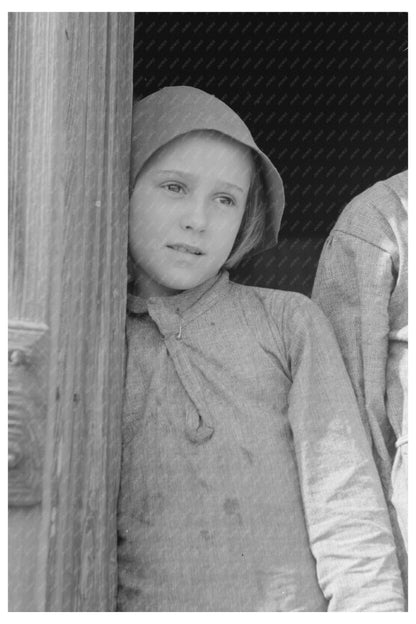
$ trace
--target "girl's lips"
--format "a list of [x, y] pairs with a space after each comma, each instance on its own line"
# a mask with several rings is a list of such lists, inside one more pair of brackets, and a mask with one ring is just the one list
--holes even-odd
[[205, 255], [205, 254], [202, 250], [197, 247], [191, 245], [179, 243], [174, 243], [176, 244], [168, 244], [167, 247], [176, 251], [189, 254], [196, 256], [200, 256]]

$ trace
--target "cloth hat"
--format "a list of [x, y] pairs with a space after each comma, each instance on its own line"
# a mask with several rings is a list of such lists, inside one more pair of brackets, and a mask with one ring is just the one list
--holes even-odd
[[277, 170], [270, 160], [257, 146], [248, 128], [239, 116], [229, 107], [216, 97], [196, 88], [187, 86], [175, 86], [164, 88], [134, 103], [133, 111], [132, 140], [132, 159], [130, 175], [131, 188], [133, 188], [139, 173], [145, 163], [154, 152], [170, 141], [188, 132], [199, 130], [214, 130], [232, 138], [255, 151], [260, 157], [262, 165], [262, 175], [265, 187], [266, 211], [266, 225], [264, 238], [254, 253], [270, 248], [276, 244], [284, 207], [284, 192], [282, 180]]

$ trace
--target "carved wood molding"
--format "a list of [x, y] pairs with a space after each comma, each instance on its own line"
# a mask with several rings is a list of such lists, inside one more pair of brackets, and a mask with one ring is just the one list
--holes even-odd
[[23, 506], [34, 505], [41, 502], [42, 463], [44, 440], [44, 430], [46, 415], [47, 380], [45, 374], [48, 355], [46, 342], [47, 326], [23, 321], [9, 321], [8, 369], [9, 382], [8, 393], [8, 494], [9, 506]]

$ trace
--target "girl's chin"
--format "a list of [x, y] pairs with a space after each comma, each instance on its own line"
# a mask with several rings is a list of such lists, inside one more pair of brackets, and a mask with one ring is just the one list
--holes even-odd
[[171, 270], [162, 274], [158, 272], [152, 273], [149, 271], [138, 276], [136, 280], [138, 293], [145, 298], [151, 297], [166, 296], [174, 295], [197, 287], [218, 274], [220, 268], [214, 268], [208, 271], [202, 271], [199, 273], [186, 272], [182, 270], [175, 270], [171, 266]]
[[191, 278], [181, 278], [164, 280], [160, 285], [166, 289], [172, 291], [171, 294], [173, 294], [192, 289], [203, 284], [205, 282], [216, 275], [219, 272], [217, 271], [211, 273], [197, 277]]

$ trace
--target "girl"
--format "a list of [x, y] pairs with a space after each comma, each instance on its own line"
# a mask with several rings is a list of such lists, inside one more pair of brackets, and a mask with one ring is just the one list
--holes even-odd
[[129, 297], [127, 378], [123, 427], [123, 454], [119, 514], [119, 611], [403, 611], [402, 588], [385, 504], [350, 384], [331, 330], [319, 309], [303, 295], [233, 284], [226, 273], [246, 254], [275, 244], [284, 205], [282, 179], [268, 158], [259, 150], [242, 120], [220, 100], [194, 88], [170, 86], [135, 104], [129, 242], [134, 278]]

